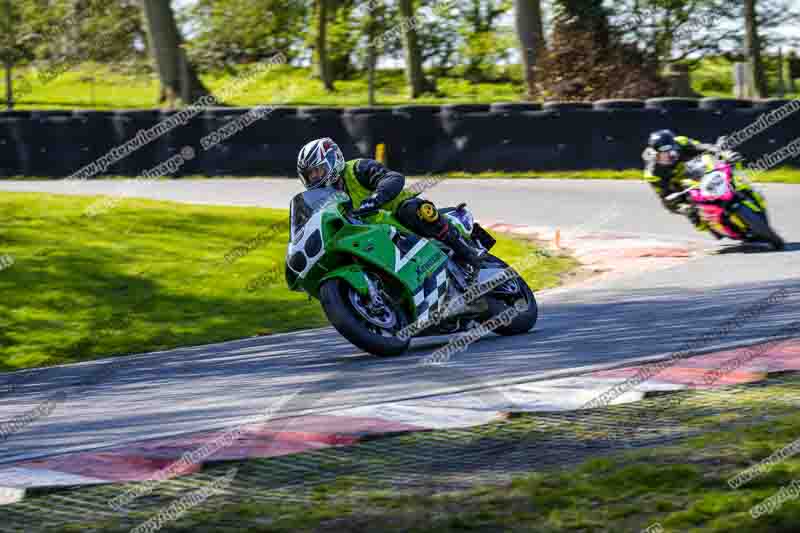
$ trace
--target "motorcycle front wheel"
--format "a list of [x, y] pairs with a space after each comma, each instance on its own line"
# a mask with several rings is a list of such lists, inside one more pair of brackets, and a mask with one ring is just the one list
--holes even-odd
[[407, 351], [410, 344], [410, 337], [403, 340], [398, 337], [398, 333], [408, 325], [407, 313], [400, 305], [393, 305], [388, 297], [384, 298], [386, 305], [376, 309], [369, 305], [368, 298], [361, 295], [342, 279], [332, 279], [323, 283], [320, 288], [320, 301], [328, 319], [337, 331], [351, 343], [361, 349], [378, 356], [392, 356], [399, 355]]

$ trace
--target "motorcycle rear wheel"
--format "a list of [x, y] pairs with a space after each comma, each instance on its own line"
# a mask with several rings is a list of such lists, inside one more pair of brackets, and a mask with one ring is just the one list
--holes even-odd
[[[494, 332], [500, 335], [509, 336], [522, 334], [532, 330], [538, 320], [538, 305], [533, 292], [524, 279], [518, 275], [515, 279], [520, 288], [519, 294], [511, 295], [501, 298], [493, 294], [488, 296], [489, 311], [492, 316], [496, 316], [514, 306], [514, 302], [522, 297], [527, 304], [527, 308], [518, 314], [506, 325], [495, 328]], [[493, 263], [503, 268], [510, 268], [506, 262], [488, 253], [485, 263]]]
[[758, 214], [749, 208], [740, 206], [735, 213], [747, 223], [753, 234], [771, 244], [775, 250], [780, 251], [785, 250], [785, 242], [771, 227], [765, 214]]

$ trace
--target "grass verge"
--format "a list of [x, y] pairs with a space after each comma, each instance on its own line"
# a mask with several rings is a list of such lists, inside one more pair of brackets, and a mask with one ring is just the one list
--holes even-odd
[[[26, 85], [31, 88], [17, 98], [16, 109], [122, 109], [159, 107], [157, 103], [159, 84], [152, 74], [134, 75], [121, 72], [109, 65], [85, 63], [45, 84], [39, 82], [34, 68], [14, 70], [21, 76], [14, 86], [18, 88]], [[247, 72], [246, 66], [237, 73], [204, 74], [200, 77], [213, 94], [231, 94], [225, 104], [236, 106], [251, 106], [269, 104], [300, 106], [362, 106], [368, 103], [368, 85], [366, 77], [335, 81], [335, 92], [326, 92], [319, 80], [313, 78], [306, 67], [277, 66], [269, 69], [263, 76], [248, 82], [244, 90], [230, 91], [237, 79]], [[514, 82], [471, 82], [459, 76], [437, 78], [437, 94], [410, 99], [403, 69], [379, 69], [376, 74], [376, 98], [379, 105], [471, 103], [489, 103], [501, 101], [520, 101], [523, 97], [524, 85], [521, 80]], [[0, 78], [0, 94], [5, 94], [4, 80]]]
[[[87, 62], [77, 66], [45, 84], [38, 80], [36, 68], [15, 68], [16, 109], [122, 109], [158, 107], [159, 84], [153, 73], [133, 74], [110, 65]], [[308, 68], [285, 66], [271, 67], [264, 75], [248, 84], [245, 90], [234, 92], [226, 103], [235, 106], [251, 106], [264, 104], [344, 106], [365, 106], [368, 101], [368, 85], [366, 75], [352, 79], [335, 81], [335, 92], [326, 92], [320, 81], [312, 76]], [[450, 76], [436, 76], [437, 93], [410, 99], [403, 69], [379, 69], [376, 74], [376, 98], [379, 105], [481, 103], [520, 101], [524, 96], [524, 84], [520, 67], [516, 65], [509, 68], [503, 81], [471, 82], [455, 70]], [[724, 58], [706, 58], [692, 71], [692, 87], [700, 96], [733, 97], [733, 64]], [[200, 77], [213, 94], [220, 94], [245, 72], [247, 67], [238, 67], [238, 73], [206, 73]], [[770, 78], [771, 94], [777, 93], [777, 76], [773, 74]], [[0, 76], [0, 95], [5, 95], [5, 80]], [[785, 98], [798, 98], [800, 93], [790, 91]]]
[[[642, 169], [626, 169], [622, 170], [602, 169], [591, 169], [593, 170], [527, 171], [514, 172], [502, 171], [490, 171], [475, 173], [458, 171], [441, 174], [446, 178], [451, 179], [518, 179], [609, 180], [644, 181]], [[758, 183], [773, 183], [800, 184], [800, 168], [783, 167], [778, 169], [757, 173], [749, 172], [749, 179]], [[186, 175], [176, 179], [239, 179], [262, 178], [287, 179], [286, 176], [224, 176]], [[29, 181], [36, 181], [44, 179], [39, 176], [14, 176], [5, 178], [0, 178], [0, 180]], [[132, 176], [111, 175], [99, 177], [105, 180], [130, 180]], [[410, 175], [409, 179], [430, 179], [431, 175]], [[288, 179], [295, 179], [291, 175]]]
[[[95, 217], [85, 216], [86, 208], [109, 200], [105, 197], [85, 197], [3, 192], [0, 201], [0, 369], [9, 370], [88, 360], [107, 356], [130, 354], [328, 325], [318, 303], [285, 288], [283, 268], [289, 216], [285, 210], [190, 205], [125, 198]], [[521, 273], [535, 289], [556, 285], [561, 274], [575, 266], [574, 259], [550, 256], [524, 241], [500, 236], [496, 251], [512, 265], [526, 265]]]
[[[637, 403], [581, 412], [527, 414], [470, 429], [415, 433], [291, 456], [217, 464], [200, 473], [159, 483], [153, 492], [133, 503], [127, 515], [98, 516], [107, 501], [133, 485], [113, 485], [43, 494], [12, 506], [0, 507], [0, 518], [7, 524], [26, 524], [37, 515], [57, 528], [48, 531], [122, 531], [147, 521], [172, 503], [222, 477], [232, 466], [238, 469], [233, 483], [218, 495], [161, 529], [167, 533], [331, 531], [342, 532], [382, 531], [445, 532], [477, 531], [598, 532], [641, 531], [657, 523], [666, 531], [743, 532], [795, 532], [800, 516], [800, 500], [790, 498], [769, 514], [754, 519], [749, 510], [800, 477], [800, 458], [790, 456], [734, 491], [727, 480], [798, 438], [800, 387], [799, 374], [787, 374], [759, 383], [714, 390], [675, 392], [666, 412], [663, 408], [663, 394]], [[470, 486], [465, 490], [441, 490], [454, 481]], [[485, 481], [504, 474], [509, 481]], [[423, 477], [423, 484], [413, 485], [414, 476]]]
[[[445, 174], [446, 178], [469, 179], [574, 179], [597, 180], [630, 180], [643, 181], [643, 174], [641, 169], [610, 170], [606, 169], [596, 169], [592, 170], [570, 171], [539, 171], [511, 172], [493, 171], [477, 173], [451, 172]], [[757, 173], [749, 172], [748, 176], [752, 181], [760, 183], [775, 183], [800, 184], [800, 169], [787, 167]]]

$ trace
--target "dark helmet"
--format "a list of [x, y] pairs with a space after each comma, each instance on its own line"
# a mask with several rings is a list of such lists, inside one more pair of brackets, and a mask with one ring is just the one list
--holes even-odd
[[665, 129], [653, 132], [649, 137], [648, 144], [650, 150], [653, 154], [657, 165], [672, 166], [679, 160], [679, 146], [677, 142], [675, 133], [670, 130]]

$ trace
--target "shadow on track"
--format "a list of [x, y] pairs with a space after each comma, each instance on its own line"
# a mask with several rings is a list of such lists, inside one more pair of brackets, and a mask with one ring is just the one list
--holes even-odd
[[[542, 304], [540, 322], [532, 333], [515, 337], [489, 336], [452, 357], [450, 365], [420, 366], [419, 361], [433, 349], [429, 346], [396, 359], [366, 356], [330, 329], [312, 330], [289, 335], [251, 338], [218, 345], [185, 348], [137, 357], [104, 380], [89, 387], [76, 387], [53, 414], [31, 426], [0, 446], [0, 461], [6, 462], [23, 453], [51, 453], [73, 444], [106, 445], [132, 438], [144, 438], [161, 431], [179, 432], [226, 426], [260, 411], [284, 396], [302, 391], [301, 407], [310, 406], [315, 410], [387, 402], [433, 394], [445, 388], [472, 387], [477, 380], [484, 383], [534, 380], [547, 372], [576, 370], [594, 364], [621, 363], [637, 357], [666, 354], [685, 349], [689, 342], [699, 351], [736, 343], [757, 342], [772, 336], [800, 315], [800, 279], [758, 284], [739, 284], [705, 290], [664, 287], [629, 291], [621, 301], [618, 293], [599, 289], [579, 291], [560, 296], [558, 302]], [[0, 405], [0, 420], [6, 420], [25, 412], [101, 364], [119, 364], [115, 361], [39, 370], [31, 382], [9, 394]], [[733, 319], [782, 288], [787, 295], [758, 314], [724, 329]], [[295, 404], [282, 415], [294, 413]]]
[[784, 251], [777, 251], [770, 245], [766, 243], [741, 243], [728, 245], [721, 248], [714, 253], [718, 255], [733, 254], [744, 253], [742, 254], [763, 253], [779, 253], [796, 252], [800, 251], [800, 243], [788, 243], [787, 241]]

